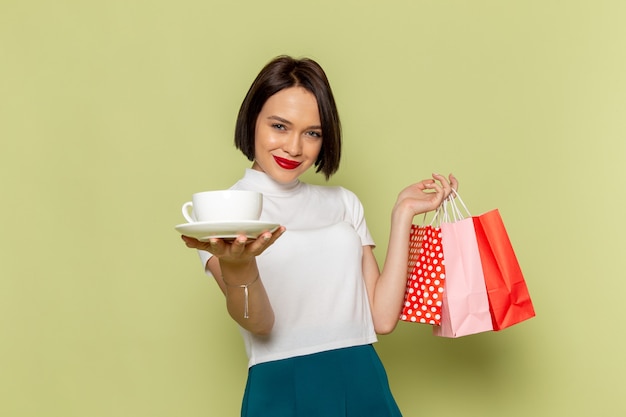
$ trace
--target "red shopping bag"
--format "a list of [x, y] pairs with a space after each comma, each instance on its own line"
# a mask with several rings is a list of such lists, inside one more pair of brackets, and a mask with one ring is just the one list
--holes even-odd
[[422, 226], [412, 225], [410, 237], [407, 287], [405, 294], [405, 302], [399, 319], [403, 321], [439, 325], [441, 319], [442, 295], [446, 276], [441, 243], [441, 229], [430, 225]]
[[482, 266], [472, 217], [464, 218], [456, 206], [453, 199], [448, 199], [443, 205], [449, 204], [452, 209], [453, 215], [450, 219], [446, 214], [441, 224], [443, 249], [446, 267], [446, 276], [441, 325], [433, 328], [433, 334], [437, 336], [454, 338], [493, 330], [492, 322]]
[[489, 300], [494, 330], [500, 330], [535, 316], [535, 312], [525, 280], [499, 211], [495, 209], [479, 216], [474, 216], [473, 220]]

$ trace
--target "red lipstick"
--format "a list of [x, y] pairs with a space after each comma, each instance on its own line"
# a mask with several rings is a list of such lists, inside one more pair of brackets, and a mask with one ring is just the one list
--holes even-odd
[[300, 166], [301, 162], [299, 162], [283, 158], [276, 156], [272, 155], [278, 165], [283, 168], [285, 169], [292, 170]]

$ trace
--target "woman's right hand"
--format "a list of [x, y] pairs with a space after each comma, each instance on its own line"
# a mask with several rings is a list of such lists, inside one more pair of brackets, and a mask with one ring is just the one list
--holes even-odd
[[281, 226], [272, 233], [268, 231], [263, 233], [257, 239], [249, 239], [244, 235], [240, 235], [236, 238], [232, 240], [228, 239], [212, 238], [207, 241], [200, 241], [197, 239], [183, 235], [182, 238], [187, 247], [200, 250], [208, 251], [222, 262], [237, 264], [238, 263], [248, 262], [253, 258], [261, 254], [279, 238], [285, 231], [285, 226]]

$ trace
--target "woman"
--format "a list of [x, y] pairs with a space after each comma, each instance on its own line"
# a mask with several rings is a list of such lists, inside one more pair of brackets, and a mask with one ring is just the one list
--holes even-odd
[[458, 183], [452, 175], [448, 178], [436, 174], [401, 191], [393, 208], [387, 256], [381, 272], [373, 253], [374, 243], [366, 224], [362, 205], [356, 195], [342, 187], [312, 185], [301, 182], [298, 178], [313, 166], [327, 178], [338, 170], [341, 152], [341, 129], [333, 94], [323, 69], [313, 60], [280, 56], [268, 63], [255, 79], [242, 104], [236, 124], [235, 144], [253, 164], [231, 189], [255, 190], [264, 194], [262, 219], [282, 225], [274, 233], [266, 232], [251, 242], [243, 235], [231, 241], [214, 238], [205, 243], [183, 235], [186, 246], [199, 250], [206, 269], [214, 277], [226, 297], [229, 314], [240, 325], [249, 359], [249, 374], [242, 407], [242, 416], [326, 416], [380, 417], [401, 415], [389, 388], [386, 374], [373, 347], [377, 334], [390, 333], [396, 326], [404, 298], [410, 226], [415, 215], [436, 209]]

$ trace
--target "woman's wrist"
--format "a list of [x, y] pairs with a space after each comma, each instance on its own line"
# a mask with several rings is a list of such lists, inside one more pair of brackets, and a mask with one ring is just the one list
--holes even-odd
[[[251, 282], [244, 284], [230, 284], [222, 275], [222, 280], [227, 288], [229, 287], [233, 288], [242, 289], [244, 293], [244, 301], [243, 318], [248, 320], [249, 316], [249, 287], [259, 280], [259, 274], [257, 273], [256, 277]], [[228, 294], [228, 289], [226, 293]]]
[[220, 260], [220, 268], [222, 277], [221, 277], [225, 284], [232, 286], [237, 286], [248, 285], [259, 276], [259, 272], [254, 258], [251, 262], [236, 262], [238, 263], [227, 262]]
[[413, 222], [413, 217], [420, 213], [415, 213], [412, 207], [407, 203], [406, 199], [402, 199], [404, 200], [397, 201], [392, 210], [392, 224], [397, 223], [404, 223], [409, 224]]

